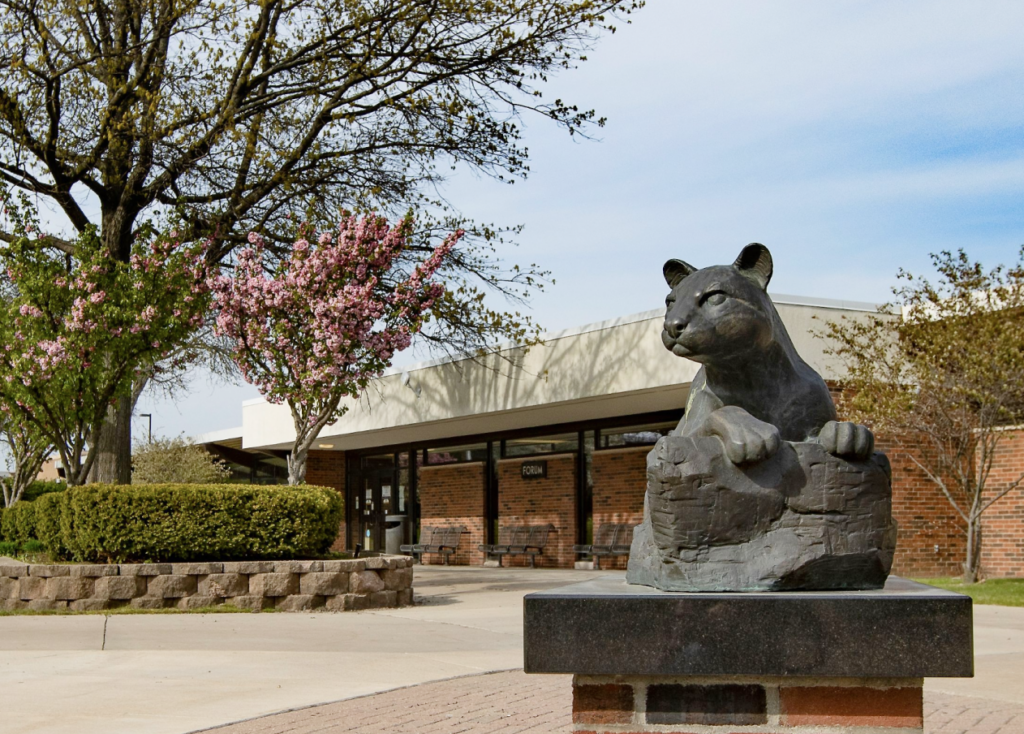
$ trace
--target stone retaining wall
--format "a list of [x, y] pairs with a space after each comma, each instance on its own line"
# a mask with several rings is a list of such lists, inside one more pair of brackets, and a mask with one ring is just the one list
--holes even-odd
[[343, 611], [412, 605], [413, 560], [403, 556], [382, 556], [356, 560], [293, 561], [255, 561], [215, 563], [79, 564], [44, 565], [38, 564], [0, 565], [0, 610], [56, 610], [93, 611], [125, 606], [141, 609], [177, 608], [185, 610], [224, 604], [252, 610], [273, 609], [284, 611]]

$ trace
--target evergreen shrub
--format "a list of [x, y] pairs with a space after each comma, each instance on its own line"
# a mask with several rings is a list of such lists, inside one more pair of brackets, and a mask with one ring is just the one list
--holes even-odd
[[66, 483], [61, 481], [46, 481], [38, 480], [31, 483], [25, 490], [19, 502], [32, 502], [47, 494], [58, 492], [63, 492], [67, 487]]
[[[42, 542], [52, 556], [90, 562], [184, 561], [300, 558], [325, 554], [335, 539], [343, 513], [342, 496], [331, 488], [311, 486], [221, 485], [110, 485], [92, 484], [41, 497], [32, 507], [33, 536]], [[4, 513], [4, 539], [17, 540], [7, 536], [8, 511]], [[25, 520], [9, 522], [19, 533]]]
[[0, 518], [0, 540], [19, 544], [36, 537], [36, 509], [34, 503], [19, 501], [9, 508], [5, 508]]

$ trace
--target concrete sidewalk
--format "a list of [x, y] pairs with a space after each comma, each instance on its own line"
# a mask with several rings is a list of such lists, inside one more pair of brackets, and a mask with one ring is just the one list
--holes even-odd
[[602, 572], [547, 570], [416, 567], [418, 607], [353, 613], [279, 614], [24, 616], [0, 617], [0, 686], [3, 734], [139, 734], [178, 734], [279, 711], [458, 676], [522, 667], [522, 598], [526, 593], [595, 577]]
[[[266, 614], [0, 617], [0, 685], [4, 734], [81, 732], [182, 734], [285, 710], [467, 675], [522, 667], [522, 597], [527, 593], [616, 572], [416, 567], [417, 608], [338, 614]], [[927, 680], [926, 691], [934, 701], [960, 701], [968, 716], [1024, 703], [1024, 608], [975, 607], [977, 677], [970, 680]], [[560, 702], [567, 690], [564, 676], [517, 676], [491, 680], [501, 690], [524, 690], [517, 700], [536, 713], [539, 702], [532, 681], [547, 687]], [[432, 689], [420, 688], [420, 693], [430, 699]], [[467, 679], [454, 687], [478, 685]]]

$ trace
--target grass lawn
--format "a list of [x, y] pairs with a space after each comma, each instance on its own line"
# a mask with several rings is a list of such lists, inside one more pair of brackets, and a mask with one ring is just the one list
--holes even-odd
[[955, 577], [915, 579], [920, 582], [970, 596], [978, 604], [1013, 606], [1024, 606], [1024, 579], [993, 579], [970, 585], [963, 584], [960, 578]]

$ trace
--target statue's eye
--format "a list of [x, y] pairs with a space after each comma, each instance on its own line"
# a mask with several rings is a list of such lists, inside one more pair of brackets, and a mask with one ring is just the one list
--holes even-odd
[[723, 291], [714, 291], [704, 295], [701, 302], [712, 306], [716, 306], [722, 304], [726, 300], [727, 296]]
[[670, 294], [670, 295], [666, 297], [666, 307], [670, 307], [675, 303], [676, 299], [676, 298], [674, 294]]

